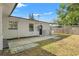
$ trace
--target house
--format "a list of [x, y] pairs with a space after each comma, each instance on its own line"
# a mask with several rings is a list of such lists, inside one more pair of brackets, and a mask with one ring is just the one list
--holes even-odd
[[2, 30], [2, 5], [0, 3], [0, 50], [2, 50], [3, 46], [3, 41]]
[[[47, 35], [51, 34], [50, 33], [50, 27], [49, 23], [41, 21], [35, 20], [31, 20], [23, 18], [12, 16], [11, 15], [14, 9], [16, 8], [17, 4], [13, 3], [6, 3], [2, 4], [3, 9], [2, 10], [2, 28], [3, 32], [2, 30], [3, 36], [4, 47], [7, 47], [4, 45], [7, 45], [6, 42], [7, 44], [7, 40], [5, 39], [10, 39], [24, 37], [33, 36], [37, 36], [44, 35], [42, 36]], [[1, 23], [0, 22], [0, 24], [1, 24]], [[1, 29], [0, 28], [0, 30], [1, 30]]]
[[58, 32], [56, 31], [64, 26], [60, 25], [56, 22], [52, 22], [51, 24], [50, 22], [50, 32], [51, 34], [55, 34], [55, 32]]

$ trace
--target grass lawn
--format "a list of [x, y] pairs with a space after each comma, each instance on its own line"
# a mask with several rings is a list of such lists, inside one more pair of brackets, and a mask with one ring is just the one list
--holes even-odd
[[[19, 53], [14, 54], [13, 55], [18, 56], [16, 55], [21, 56], [56, 56], [54, 55], [59, 56], [75, 56], [79, 55], [79, 35], [61, 35], [63, 34], [59, 35], [58, 33], [58, 36], [62, 38], [58, 39], [51, 39], [45, 40], [38, 42], [34, 42], [40, 45], [39, 46], [26, 50]], [[10, 54], [10, 52], [6, 50], [5, 51], [7, 52], [3, 52], [3, 55], [8, 55], [12, 55], [12, 54]]]
[[47, 45], [40, 47], [43, 49], [53, 54], [60, 56], [75, 56], [79, 55], [79, 35], [71, 35], [67, 37], [66, 37], [59, 41], [54, 42]]

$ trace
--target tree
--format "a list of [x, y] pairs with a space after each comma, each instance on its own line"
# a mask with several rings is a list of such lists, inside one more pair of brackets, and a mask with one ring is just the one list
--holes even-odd
[[63, 25], [78, 25], [79, 23], [79, 4], [75, 3], [77, 4], [72, 3], [74, 4], [62, 4], [60, 5], [60, 9], [57, 10], [57, 12], [59, 20], [58, 21], [57, 20], [58, 24]]

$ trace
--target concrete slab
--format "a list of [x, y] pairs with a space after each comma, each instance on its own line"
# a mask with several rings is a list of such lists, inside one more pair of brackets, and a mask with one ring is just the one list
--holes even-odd
[[8, 41], [9, 48], [12, 54], [13, 53], [17, 53], [30, 48], [35, 47], [39, 44], [34, 43], [36, 42], [49, 39], [54, 38], [56, 38], [56, 36], [41, 36], [39, 37], [27, 38], [21, 39], [9, 40]]

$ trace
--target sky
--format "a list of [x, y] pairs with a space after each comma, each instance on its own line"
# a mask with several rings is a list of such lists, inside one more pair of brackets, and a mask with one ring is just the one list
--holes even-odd
[[29, 18], [29, 14], [33, 13], [35, 19], [38, 20], [48, 22], [50, 22], [57, 18], [57, 14], [56, 13], [57, 9], [59, 9], [59, 3], [19, 3], [16, 7], [11, 16], [22, 17], [23, 18], [27, 18], [28, 19]]

